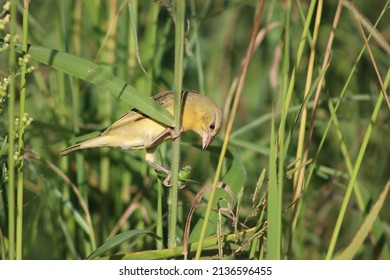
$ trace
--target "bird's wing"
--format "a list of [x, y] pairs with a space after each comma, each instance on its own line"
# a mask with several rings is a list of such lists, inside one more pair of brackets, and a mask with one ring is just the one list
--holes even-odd
[[153, 100], [157, 102], [162, 106], [165, 108], [169, 108], [169, 107], [173, 106], [174, 98], [174, 93], [170, 91], [165, 91], [167, 92], [162, 92], [153, 96]]
[[[124, 126], [127, 126], [127, 128], [131, 128], [131, 125], [150, 117], [136, 109], [133, 109], [120, 117], [110, 126], [101, 134], [103, 136], [108, 134], [114, 130], [120, 128]], [[157, 102], [162, 106], [165, 108], [168, 108], [173, 106], [173, 98], [174, 96], [172, 92], [166, 91], [168, 92], [163, 92], [153, 96], [153, 100]]]
[[119, 118], [111, 125], [101, 134], [102, 136], [105, 135], [109, 134], [112, 131], [116, 129], [124, 126], [129, 125], [145, 118], [145, 116], [141, 114], [136, 110], [131, 110], [123, 115]]

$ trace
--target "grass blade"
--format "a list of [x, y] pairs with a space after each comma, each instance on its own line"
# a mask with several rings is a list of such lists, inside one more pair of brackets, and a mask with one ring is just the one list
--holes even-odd
[[[347, 190], [345, 195], [333, 233], [326, 257], [326, 259], [331, 259], [333, 254], [343, 220], [345, 215], [347, 206], [353, 189], [354, 189], [355, 184], [360, 167], [363, 161], [363, 158], [372, 133], [373, 127], [379, 112], [382, 102], [384, 98], [384, 94], [380, 93], [380, 94], [371, 117], [370, 122], [361, 145], [358, 156], [356, 162], [354, 166], [352, 175], [348, 184]], [[388, 85], [390, 78], [390, 69], [387, 74], [386, 80], [385, 84]]]
[[148, 234], [149, 235], [153, 235], [153, 233], [149, 231], [143, 230], [130, 230], [125, 232], [121, 233], [106, 241], [103, 245], [99, 247], [86, 258], [89, 259], [94, 259], [99, 256], [112, 249], [129, 240], [133, 239], [138, 236], [140, 235], [144, 235]]
[[364, 241], [368, 235], [371, 230], [378, 215], [381, 210], [390, 188], [390, 179], [385, 187], [383, 191], [369, 213], [364, 222], [356, 234], [352, 241], [344, 251], [334, 259], [344, 260], [348, 260], [352, 259], [357, 252], [361, 247]]
[[[157, 120], [169, 126], [173, 126], [173, 116], [164, 108], [143, 94], [139, 92], [124, 81], [106, 70], [101, 66], [83, 58], [72, 55], [68, 53], [62, 52], [56, 50], [38, 46], [29, 45], [28, 52], [32, 58], [42, 63], [76, 77], [87, 81], [97, 86], [103, 90], [109, 91], [116, 96], [127, 102], [140, 111]], [[16, 52], [22, 52], [21, 47], [19, 44], [16, 48]]]

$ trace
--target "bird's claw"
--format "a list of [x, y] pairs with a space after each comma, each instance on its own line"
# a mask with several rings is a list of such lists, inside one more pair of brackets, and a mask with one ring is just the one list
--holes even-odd
[[170, 188], [174, 185], [170, 182], [171, 180], [171, 173], [169, 173], [168, 175], [167, 173], [167, 177], [163, 180], [163, 185], [166, 187]]
[[[164, 170], [164, 172], [166, 176], [164, 180], [162, 182], [165, 187], [171, 188], [173, 185], [171, 181], [172, 177], [171, 171], [167, 170]], [[179, 184], [182, 184], [177, 188], [180, 190], [185, 188], [186, 186], [184, 181], [183, 183], [182, 172], [184, 171], [180, 171], [179, 176]]]
[[169, 134], [170, 134], [173, 140], [175, 140], [177, 138], [183, 133], [184, 129], [182, 128], [180, 128], [179, 133], [176, 134], [174, 130], [172, 129], [169, 130]]
[[[161, 179], [164, 186], [169, 188], [173, 186], [172, 181], [171, 183], [172, 175], [172, 174], [170, 170], [163, 167], [153, 162], [153, 166], [157, 169], [155, 169], [159, 178]], [[190, 181], [188, 179], [189, 173], [190, 175], [191, 168], [190, 166], [186, 166], [179, 171], [179, 176], [178, 180], [180, 185], [178, 188], [179, 190], [183, 189], [186, 185], [185, 184], [186, 181]], [[163, 178], [164, 174], [165, 176], [164, 180]]]
[[[170, 188], [174, 185], [172, 184], [171, 180], [171, 176], [172, 178], [171, 174], [167, 174], [169, 175], [162, 181], [164, 182], [162, 182], [165, 187]], [[185, 188], [187, 186], [184, 184], [181, 185], [177, 188], [180, 190]]]
[[[170, 170], [163, 168], [165, 169], [155, 169], [155, 170], [157, 173], [158, 177], [162, 180], [162, 184], [166, 187], [171, 188], [173, 185], [171, 181], [172, 175]], [[163, 180], [163, 178], [165, 174], [165, 178]]]

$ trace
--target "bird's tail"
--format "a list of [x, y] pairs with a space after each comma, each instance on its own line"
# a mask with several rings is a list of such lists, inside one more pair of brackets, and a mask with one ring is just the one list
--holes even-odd
[[76, 144], [74, 145], [73, 145], [63, 150], [59, 153], [61, 155], [59, 156], [64, 156], [76, 151], [81, 149], [80, 146], [80, 144]]
[[61, 157], [62, 156], [65, 156], [76, 151], [89, 148], [100, 147], [104, 147], [109, 145], [108, 137], [102, 136], [98, 136], [98, 137], [90, 139], [85, 141], [71, 146], [63, 150], [59, 153]]

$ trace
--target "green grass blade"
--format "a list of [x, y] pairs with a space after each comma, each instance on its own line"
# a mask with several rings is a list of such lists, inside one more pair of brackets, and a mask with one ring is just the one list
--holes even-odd
[[274, 118], [272, 118], [272, 123], [270, 137], [270, 144], [271, 142], [269, 161], [269, 186], [267, 204], [268, 204], [267, 209], [268, 214], [267, 218], [268, 222], [268, 247], [267, 260], [275, 260], [280, 259], [281, 241], [281, 214], [279, 210], [281, 207], [279, 204], [279, 197], [280, 187], [278, 184], [277, 167], [277, 163], [276, 138], [274, 124]]
[[352, 259], [357, 252], [361, 247], [364, 241], [373, 227], [374, 223], [377, 218], [387, 196], [388, 192], [390, 188], [390, 180], [389, 180], [381, 194], [369, 213], [364, 222], [356, 234], [352, 241], [344, 251], [334, 259], [344, 260], [348, 260]]
[[[348, 184], [347, 190], [345, 195], [333, 233], [326, 257], [327, 260], [332, 258], [335, 247], [341, 227], [346, 211], [347, 207], [352, 191], [354, 188], [358, 173], [364, 157], [368, 143], [372, 134], [373, 126], [375, 122], [379, 112], [382, 102], [384, 98], [384, 94], [380, 93], [375, 107], [370, 120], [370, 123], [365, 134], [363, 141], [360, 148], [356, 162], [354, 166], [352, 175]], [[389, 82], [390, 78], [390, 69], [387, 74], [385, 85], [387, 86]]]
[[144, 230], [130, 230], [125, 232], [124, 232], [117, 235], [103, 243], [103, 245], [99, 247], [86, 258], [89, 259], [95, 259], [95, 258], [100, 256], [106, 252], [120, 245], [125, 242], [140, 236], [148, 234], [149, 235], [153, 235], [153, 232], [148, 231]]
[[[228, 170], [222, 178], [221, 182], [225, 183], [231, 190], [234, 194], [234, 198], [237, 198], [237, 195], [242, 187], [245, 186], [246, 179], [247, 176], [245, 167], [238, 153], [232, 153], [228, 149], [228, 157], [225, 158], [225, 161], [228, 161], [230, 156], [232, 157], [230, 166]], [[201, 217], [199, 219], [193, 227], [190, 235], [189, 242], [197, 241], [201, 233], [202, 227], [204, 220], [205, 208], [199, 206], [195, 212]], [[208, 220], [208, 225], [206, 233], [206, 237], [216, 233], [216, 227], [218, 220], [218, 215], [216, 212], [212, 212]], [[230, 202], [231, 209], [232, 211], [238, 201], [230, 201], [232, 200], [228, 192], [218, 187], [216, 194], [217, 199], [214, 200], [214, 208], [216, 208], [216, 201], [223, 198]], [[209, 193], [204, 198], [205, 200], [209, 200]], [[225, 216], [222, 220], [223, 224], [226, 220]]]
[[64, 207], [68, 210], [70, 215], [74, 220], [87, 235], [90, 231], [88, 223], [84, 217], [83, 216], [74, 206], [63, 194], [61, 191], [56, 188], [53, 188], [52, 190], [55, 196], [56, 196], [60, 203], [62, 203]]
[[[140, 111], [157, 120], [167, 125], [172, 126], [173, 124], [173, 116], [164, 108], [152, 100], [147, 96], [141, 93], [121, 79], [106, 70], [101, 66], [86, 59], [52, 49], [30, 45], [28, 51], [32, 58], [42, 63], [64, 72], [68, 74], [87, 81], [99, 87], [103, 90], [109, 91], [115, 96], [120, 98], [133, 106]], [[21, 52], [21, 48], [19, 45], [15, 47], [17, 52]]]
[[[156, 260], [165, 259], [178, 258], [182, 256], [183, 247], [179, 246], [175, 248], [164, 249], [158, 250], [149, 250], [131, 253], [114, 255], [109, 257], [104, 257], [101, 259], [130, 260]], [[233, 242], [237, 242], [241, 238], [245, 240], [251, 237], [255, 231], [254, 227], [236, 234], [223, 235], [223, 239], [225, 243]], [[203, 245], [204, 249], [216, 249], [218, 242], [218, 237], [214, 235], [209, 237], [205, 239]], [[188, 252], [192, 255], [196, 250], [199, 242], [195, 242], [188, 245]]]

